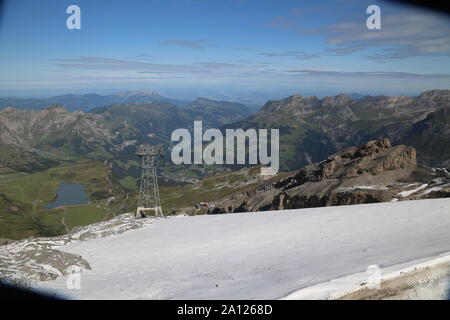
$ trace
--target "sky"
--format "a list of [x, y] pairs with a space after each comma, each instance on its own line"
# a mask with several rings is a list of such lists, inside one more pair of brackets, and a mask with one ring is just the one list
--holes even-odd
[[[68, 93], [97, 93], [104, 94], [126, 90], [153, 90], [175, 98], [192, 98], [200, 95], [212, 98], [227, 98], [233, 100], [252, 100], [281, 97], [294, 93], [320, 96], [344, 92], [351, 93], [397, 95], [401, 94], [414, 95], [429, 89], [450, 89], [450, 18], [436, 12], [379, 1], [351, 0], [319, 1], [258, 0], [44, 0], [4, 0], [0, 24], [0, 96], [37, 97]], [[366, 25], [368, 5], [377, 4], [381, 10], [381, 30], [369, 30]], [[68, 5], [79, 5], [81, 12], [81, 30], [69, 30], [66, 25]]]

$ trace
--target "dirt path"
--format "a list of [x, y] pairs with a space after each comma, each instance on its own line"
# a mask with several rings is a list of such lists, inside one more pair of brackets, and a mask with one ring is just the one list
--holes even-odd
[[70, 229], [69, 228], [65, 222], [66, 215], [67, 211], [65, 207], [62, 207], [62, 208], [64, 212], [64, 214], [61, 220], [62, 223], [65, 228], [66, 232], [69, 233], [70, 233]]

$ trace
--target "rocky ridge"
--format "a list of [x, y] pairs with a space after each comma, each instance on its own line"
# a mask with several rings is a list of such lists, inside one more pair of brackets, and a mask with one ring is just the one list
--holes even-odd
[[311, 164], [285, 178], [277, 180], [275, 178], [262, 183], [252, 190], [245, 193], [235, 194], [212, 204], [213, 208], [209, 212], [210, 214], [255, 211], [276, 210], [302, 208], [343, 205], [444, 197], [450, 197], [450, 172], [446, 169], [421, 167], [417, 163], [415, 148], [402, 145], [392, 146], [388, 139], [378, 139], [357, 147], [352, 147], [337, 153], [318, 163]]

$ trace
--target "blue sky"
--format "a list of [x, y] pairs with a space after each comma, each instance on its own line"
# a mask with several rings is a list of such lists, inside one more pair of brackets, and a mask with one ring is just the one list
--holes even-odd
[[[415, 94], [431, 88], [450, 89], [450, 18], [433, 12], [393, 5], [389, 2], [340, 0], [334, 1], [216, 0], [107, 0], [68, 1], [64, 0], [6, 0], [0, 26], [0, 96], [47, 96], [64, 93], [107, 93], [119, 90], [155, 90], [167, 95], [182, 98], [191, 98], [199, 95], [240, 100], [251, 100], [258, 96], [278, 98], [288, 94], [322, 95], [349, 92], [376, 94]], [[66, 7], [75, 3], [81, 7], [81, 30], [67, 30], [66, 25]], [[367, 30], [366, 25], [366, 7], [375, 3], [381, 7], [381, 30]]]

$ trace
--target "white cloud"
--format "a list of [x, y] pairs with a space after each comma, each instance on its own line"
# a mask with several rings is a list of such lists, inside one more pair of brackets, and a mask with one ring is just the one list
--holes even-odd
[[390, 59], [395, 59], [426, 55], [450, 55], [450, 22], [446, 16], [427, 11], [420, 11], [411, 9], [393, 12], [389, 10], [384, 10], [382, 5], [381, 30], [367, 30], [364, 14], [357, 20], [340, 22], [317, 27], [307, 27], [303, 21], [292, 22], [296, 15], [292, 14], [290, 18], [277, 17], [273, 22], [265, 25], [285, 29], [298, 36], [313, 35], [320, 35], [325, 37], [325, 44], [330, 46], [323, 51], [309, 54], [312, 56], [345, 55], [368, 49], [378, 50], [376, 54], [371, 53], [368, 58], [382, 61]]

